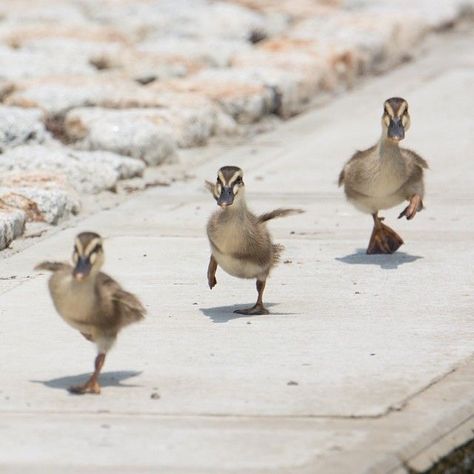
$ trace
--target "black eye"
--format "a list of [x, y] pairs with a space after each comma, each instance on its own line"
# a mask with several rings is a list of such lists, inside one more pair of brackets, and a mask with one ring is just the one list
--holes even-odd
[[100, 252], [102, 249], [102, 248], [101, 244], [97, 244], [92, 251], [91, 254]]
[[238, 177], [235, 182], [235, 184], [242, 184], [243, 180], [242, 181], [242, 177]]

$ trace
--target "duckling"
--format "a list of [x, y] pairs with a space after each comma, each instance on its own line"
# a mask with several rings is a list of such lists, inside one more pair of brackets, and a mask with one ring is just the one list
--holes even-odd
[[36, 270], [49, 270], [53, 273], [49, 280], [49, 289], [55, 308], [63, 319], [71, 326], [76, 329], [88, 340], [96, 344], [98, 353], [95, 359], [95, 369], [89, 380], [85, 384], [70, 387], [69, 392], [76, 394], [93, 393], [100, 394], [99, 375], [104, 363], [106, 355], [114, 343], [120, 330], [127, 325], [142, 320], [146, 311], [136, 296], [122, 289], [118, 283], [105, 273], [100, 272], [104, 259], [103, 242], [99, 234], [92, 232], [82, 232], [76, 236], [72, 260], [74, 267], [66, 263], [54, 262], [42, 262], [35, 267]]
[[382, 135], [378, 143], [366, 150], [356, 152], [343, 168], [339, 176], [339, 186], [344, 185], [344, 190], [347, 198], [356, 208], [365, 213], [369, 213], [373, 216], [374, 226], [366, 254], [390, 254], [396, 251], [404, 242], [398, 234], [382, 222], [384, 218], [378, 216], [378, 212], [383, 209], [389, 209], [407, 200], [410, 204], [399, 214], [398, 218], [406, 217], [407, 221], [413, 219], [417, 213], [423, 209], [424, 185], [424, 169], [428, 168], [427, 162], [413, 151], [399, 147], [399, 142], [403, 140], [410, 125], [410, 120], [407, 101], [399, 97], [392, 97], [384, 102], [384, 108], [382, 118]]
[[278, 244], [273, 244], [265, 223], [273, 218], [282, 217], [303, 212], [299, 209], [277, 209], [257, 217], [247, 209], [242, 169], [235, 166], [223, 166], [218, 172], [216, 184], [206, 181], [206, 186], [213, 195], [221, 209], [217, 210], [209, 219], [207, 227], [207, 233], [211, 248], [211, 255], [207, 273], [208, 283], [211, 290], [216, 284], [216, 272], [218, 265], [230, 275], [240, 278], [251, 279], [256, 278], [256, 285], [258, 296], [255, 305], [249, 308], [236, 310], [235, 313], [247, 315], [260, 315], [269, 313], [263, 303], [263, 293], [270, 270], [278, 263], [280, 255], [284, 247]]

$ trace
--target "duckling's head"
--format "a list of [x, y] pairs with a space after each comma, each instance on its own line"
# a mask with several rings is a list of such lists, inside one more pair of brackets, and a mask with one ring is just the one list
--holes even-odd
[[243, 171], [239, 167], [233, 166], [225, 166], [219, 169], [216, 182], [213, 193], [218, 205], [225, 208], [236, 203], [241, 203], [244, 198], [244, 192]]
[[94, 275], [98, 273], [104, 262], [104, 258], [102, 238], [99, 234], [92, 232], [82, 232], [76, 236], [73, 254], [73, 262], [75, 266], [73, 272], [74, 279], [81, 281], [91, 275]]
[[410, 127], [410, 117], [408, 113], [408, 103], [402, 98], [396, 96], [385, 101], [384, 106], [384, 110], [382, 118], [382, 123], [384, 136], [389, 140], [397, 143], [405, 137], [405, 131]]

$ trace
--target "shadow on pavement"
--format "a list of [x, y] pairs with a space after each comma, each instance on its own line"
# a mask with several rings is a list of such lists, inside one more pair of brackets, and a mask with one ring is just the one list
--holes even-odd
[[[225, 323], [232, 320], [240, 318], [265, 318], [270, 317], [273, 315], [285, 315], [296, 314], [294, 313], [280, 313], [271, 311], [269, 315], [246, 315], [234, 313], [235, 310], [249, 307], [253, 305], [253, 303], [246, 305], [233, 305], [216, 307], [206, 308], [199, 308], [202, 313], [206, 316], [210, 318], [214, 323]], [[276, 303], [265, 303], [266, 308], [270, 308], [276, 305]]]
[[365, 249], [357, 249], [356, 253], [345, 256], [340, 258], [336, 257], [335, 259], [346, 264], [359, 265], [377, 265], [384, 269], [395, 269], [399, 266], [407, 263], [411, 263], [424, 257], [411, 255], [403, 252], [396, 252], [390, 255], [380, 254], [382, 255], [367, 255]]
[[[121, 383], [123, 381], [141, 374], [143, 372], [137, 371], [115, 371], [113, 372], [105, 372], [100, 375], [99, 379], [101, 387], [108, 387], [112, 386], [117, 387], [137, 387], [140, 385]], [[92, 372], [72, 376], [68, 376], [45, 381], [37, 380], [31, 380], [32, 383], [40, 383], [50, 388], [67, 390], [70, 386], [82, 384], [86, 382], [90, 376]]]

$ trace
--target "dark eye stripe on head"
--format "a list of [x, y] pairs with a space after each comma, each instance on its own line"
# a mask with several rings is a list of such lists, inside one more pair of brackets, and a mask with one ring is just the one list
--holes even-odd
[[102, 250], [102, 246], [99, 242], [93, 249], [90, 253], [91, 254], [100, 252]]
[[229, 186], [233, 186], [234, 184], [238, 184], [242, 183], [242, 175], [239, 173], [237, 173], [233, 175], [229, 181]]
[[88, 243], [84, 251], [84, 255], [89, 255], [93, 252], [97, 251], [97, 248], [101, 249], [102, 247], [102, 243], [100, 239], [101, 238], [95, 238]]

